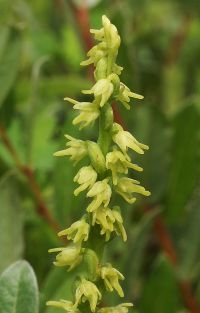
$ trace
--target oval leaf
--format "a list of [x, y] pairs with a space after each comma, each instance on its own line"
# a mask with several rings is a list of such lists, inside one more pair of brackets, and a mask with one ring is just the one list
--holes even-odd
[[25, 261], [18, 261], [10, 266], [4, 271], [0, 277], [0, 313], [38, 313], [38, 290], [36, 278], [34, 273], [30, 265]]
[[9, 176], [9, 173], [6, 173], [2, 178], [0, 182], [0, 227], [1, 231], [0, 242], [1, 251], [0, 264], [0, 273], [10, 264], [20, 259], [21, 259], [23, 251], [24, 246], [23, 237], [23, 214], [20, 196], [17, 183], [14, 176]]

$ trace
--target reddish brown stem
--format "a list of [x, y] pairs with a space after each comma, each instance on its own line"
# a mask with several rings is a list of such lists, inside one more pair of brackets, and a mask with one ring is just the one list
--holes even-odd
[[[164, 252], [174, 268], [177, 268], [179, 264], [176, 250], [173, 243], [170, 235], [164, 220], [162, 216], [158, 215], [155, 219], [154, 221], [154, 225], [153, 225], [156, 236], [161, 248]], [[199, 304], [193, 295], [192, 289], [191, 285], [189, 281], [185, 280], [184, 281], [180, 280], [178, 283], [179, 285], [183, 300], [188, 310], [193, 313], [200, 313], [200, 306]], [[146, 206], [144, 209], [146, 212], [152, 209], [150, 206]]]
[[189, 29], [189, 27], [191, 24], [192, 19], [190, 15], [188, 14], [183, 17], [182, 25], [181, 23], [180, 27], [174, 35], [171, 40], [166, 58], [165, 64], [168, 66], [169, 66], [175, 63], [179, 56], [184, 43], [188, 33]]
[[[92, 48], [94, 44], [93, 38], [92, 37], [90, 33], [90, 29], [89, 12], [87, 7], [83, 2], [82, 6], [79, 6], [77, 7], [71, 3], [71, 5], [80, 34], [81, 38], [82, 38], [84, 47], [86, 52]], [[88, 75], [91, 80], [95, 79], [93, 77], [94, 68], [93, 65], [90, 65], [88, 68]]]
[[54, 231], [59, 231], [59, 227], [57, 223], [51, 215], [42, 197], [42, 193], [34, 175], [34, 171], [28, 166], [27, 165], [23, 165], [17, 152], [13, 146], [6, 132], [5, 128], [1, 125], [0, 126], [0, 137], [5, 147], [13, 159], [18, 170], [27, 178], [29, 185], [30, 188], [35, 198], [37, 205], [37, 211], [40, 216], [45, 220]]
[[77, 7], [75, 5], [71, 4], [76, 20], [77, 24], [78, 24], [79, 28], [78, 28], [81, 34], [86, 51], [90, 50], [93, 46], [94, 44], [93, 39], [90, 33], [90, 28], [89, 13], [86, 5], [82, 4], [84, 5]]
[[161, 216], [157, 216], [155, 219], [154, 224], [154, 230], [157, 236], [155, 237], [159, 238], [159, 242], [162, 249], [165, 253], [172, 264], [172, 265], [176, 266], [177, 264], [177, 255], [171, 239], [170, 234], [169, 234], [163, 219]]

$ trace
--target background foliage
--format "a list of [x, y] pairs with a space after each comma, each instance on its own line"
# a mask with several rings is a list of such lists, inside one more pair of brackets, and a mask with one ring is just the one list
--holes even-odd
[[[48, 255], [48, 248], [62, 245], [56, 235], [56, 230], [67, 226], [78, 217], [85, 206], [84, 197], [73, 198], [73, 176], [77, 171], [66, 158], [54, 159], [51, 154], [65, 145], [63, 133], [79, 136], [78, 130], [71, 125], [74, 112], [63, 101], [64, 96], [82, 99], [81, 90], [91, 86], [91, 76], [86, 69], [80, 68], [79, 63], [85, 59], [85, 52], [92, 43], [88, 35], [87, 15], [92, 28], [100, 27], [102, 14], [106, 14], [118, 28], [122, 41], [118, 62], [123, 67], [122, 80], [134, 91], [144, 95], [146, 99], [142, 102], [134, 101], [130, 112], [117, 107], [116, 118], [123, 121], [123, 125], [139, 139], [150, 146], [150, 151], [137, 161], [146, 169], [140, 175], [142, 184], [153, 193], [148, 200], [141, 199], [132, 207], [123, 203], [125, 221], [128, 232], [128, 243], [122, 244], [119, 239], [110, 244], [106, 252], [126, 277], [124, 285], [127, 301], [134, 301], [136, 313], [161, 313], [200, 312], [198, 300], [200, 296], [200, 209], [200, 179], [199, 175], [200, 153], [200, 40], [200, 1], [173, 0], [127, 0], [87, 1], [91, 4], [85, 9], [78, 5], [81, 1], [58, 0], [46, 1], [35, 0], [23, 1], [0, 0], [0, 160], [0, 244], [1, 248], [0, 265], [1, 272], [14, 261], [25, 258], [32, 266], [36, 274], [40, 290], [40, 313], [57, 313], [57, 309], [45, 308], [46, 299], [62, 298], [71, 293], [69, 275], [66, 281], [65, 270], [52, 268], [52, 257]], [[95, 137], [95, 127], [81, 133], [82, 138]], [[30, 270], [25, 262], [18, 266], [19, 271]], [[108, 304], [116, 303], [118, 299], [113, 295], [107, 299]], [[0, 279], [11, 273], [7, 270]]]

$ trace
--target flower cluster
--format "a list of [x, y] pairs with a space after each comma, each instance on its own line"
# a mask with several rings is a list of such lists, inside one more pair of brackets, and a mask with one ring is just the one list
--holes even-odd
[[109, 263], [102, 264], [101, 259], [100, 247], [116, 235], [126, 241], [127, 237], [120, 208], [111, 204], [111, 200], [114, 193], [118, 194], [127, 202], [131, 204], [136, 200], [136, 193], [146, 196], [151, 195], [139, 182], [128, 177], [128, 170], [143, 171], [141, 167], [131, 162], [127, 149], [131, 149], [138, 154], [143, 154], [148, 147], [140, 142], [132, 135], [118, 124], [113, 122], [111, 101], [119, 101], [128, 109], [130, 109], [130, 98], [143, 99], [141, 95], [131, 92], [129, 88], [121, 82], [119, 78], [122, 68], [115, 63], [120, 43], [120, 39], [116, 27], [112, 25], [107, 17], [103, 15], [102, 20], [103, 27], [99, 30], [90, 30], [99, 43], [88, 52], [88, 59], [80, 64], [85, 65], [94, 64], [95, 68], [94, 77], [96, 82], [90, 90], [82, 90], [83, 94], [90, 94], [92, 98], [91, 102], [81, 102], [68, 98], [64, 99], [73, 104], [73, 109], [80, 111], [73, 121], [74, 125], [79, 124], [80, 129], [86, 127], [99, 118], [99, 138], [97, 142], [91, 141], [85, 141], [66, 135], [68, 140], [66, 149], [56, 152], [54, 156], [69, 156], [75, 165], [86, 156], [89, 163], [79, 169], [73, 180], [79, 185], [74, 191], [74, 195], [84, 192], [89, 202], [81, 219], [75, 222], [69, 227], [59, 232], [58, 236], [66, 236], [72, 243], [66, 247], [50, 249], [49, 252], [58, 252], [54, 265], [66, 267], [70, 270], [79, 267], [75, 285], [74, 299], [70, 301], [63, 300], [55, 301], [50, 301], [46, 304], [61, 308], [70, 313], [92, 312], [101, 313], [127, 313], [131, 303], [123, 303], [113, 307], [98, 308], [102, 297], [99, 286], [103, 286], [107, 292], [117, 292], [120, 297], [125, 296], [119, 281], [124, 279], [123, 275]]

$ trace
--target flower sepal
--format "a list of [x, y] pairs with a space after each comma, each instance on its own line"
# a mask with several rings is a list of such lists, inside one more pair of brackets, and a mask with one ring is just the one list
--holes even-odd
[[84, 250], [78, 245], [70, 245], [67, 247], [49, 249], [48, 253], [49, 252], [59, 252], [56, 257], [56, 261], [54, 263], [55, 266], [61, 267], [65, 266], [69, 266], [68, 272], [69, 271], [76, 267], [81, 262], [83, 257], [82, 254]]

